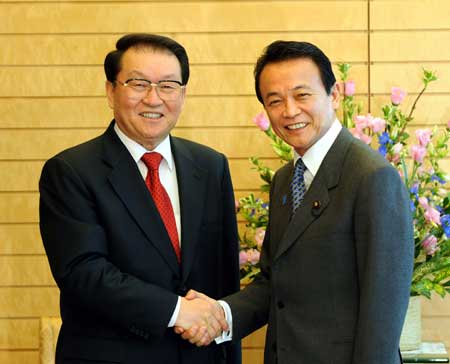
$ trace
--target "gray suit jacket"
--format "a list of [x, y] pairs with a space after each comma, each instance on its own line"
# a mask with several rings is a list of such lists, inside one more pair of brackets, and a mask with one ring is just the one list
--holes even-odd
[[398, 344], [408, 302], [413, 263], [413, 228], [408, 194], [396, 170], [377, 153], [353, 137], [347, 130], [343, 129], [329, 151], [294, 217], [290, 220], [290, 195], [289, 186], [293, 171], [292, 162], [276, 172], [271, 188], [269, 225], [266, 233], [261, 260], [262, 273], [246, 289], [224, 299], [230, 304], [233, 317], [233, 337], [238, 340], [268, 322], [265, 351], [265, 363], [358, 364], [397, 364], [401, 362]]

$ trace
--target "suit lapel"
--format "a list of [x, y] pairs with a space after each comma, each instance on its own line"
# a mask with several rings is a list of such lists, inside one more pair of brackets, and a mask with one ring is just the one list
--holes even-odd
[[142, 230], [147, 237], [149, 241], [161, 254], [175, 274], [179, 275], [179, 265], [168, 235], [155, 205], [148, 191], [144, 181], [133, 159], [113, 130], [113, 125], [112, 123], [104, 135], [104, 151], [105, 161], [112, 166], [111, 172], [108, 178], [114, 190], [122, 201], [137, 224]]
[[[303, 233], [307, 230], [308, 226], [321, 216], [323, 212], [327, 207], [330, 201], [329, 191], [337, 185], [341, 176], [342, 166], [344, 162], [347, 151], [354, 137], [343, 127], [337, 138], [328, 152], [319, 169], [299, 208], [288, 225], [280, 242], [277, 246], [274, 259], [278, 258], [296, 242], [298, 242]], [[283, 183], [289, 185], [290, 181]]]
[[183, 143], [183, 141], [175, 137], [171, 137], [172, 149], [176, 166], [177, 174], [182, 226], [181, 231], [182, 274], [182, 279], [183, 283], [187, 280], [195, 259], [195, 253], [197, 244], [200, 238], [199, 236], [203, 214], [205, 210], [207, 182], [208, 173], [207, 170], [200, 168], [195, 162], [191, 153]]

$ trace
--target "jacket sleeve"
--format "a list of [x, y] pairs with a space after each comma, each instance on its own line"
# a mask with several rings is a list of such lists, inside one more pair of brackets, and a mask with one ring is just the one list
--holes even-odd
[[399, 363], [399, 340], [408, 303], [412, 273], [414, 248], [413, 231], [409, 197], [405, 187], [396, 170], [389, 165], [375, 170], [363, 178], [357, 192], [355, 212], [355, 241], [358, 271], [358, 282], [360, 289], [360, 300], [353, 359], [352, 364], [363, 363], [369, 364], [384, 363]]
[[63, 157], [54, 157], [45, 164], [39, 184], [40, 194], [40, 224], [41, 234], [52, 272], [61, 293], [61, 300], [89, 311], [106, 321], [146, 338], [150, 335], [163, 336], [177, 301], [177, 296], [172, 292], [123, 272], [109, 260], [108, 241], [108, 233], [104, 230], [96, 209], [96, 199], [77, 171]]
[[[223, 264], [222, 271], [222, 282], [218, 283], [223, 285], [220, 296], [229, 295], [239, 291], [240, 287], [239, 266], [239, 245], [237, 227], [235, 201], [231, 177], [227, 160], [224, 156], [224, 169], [222, 185], [223, 197], [222, 195], [223, 207], [223, 258], [220, 262]], [[227, 342], [222, 344], [226, 352], [226, 360], [227, 364], [240, 364], [242, 360], [241, 355], [241, 345], [240, 341]]]
[[[270, 232], [271, 210], [269, 210], [269, 222], [266, 231], [261, 253], [260, 264], [261, 271], [249, 285], [239, 292], [224, 298], [224, 299], [230, 306], [232, 312], [233, 328], [233, 340], [239, 340], [258, 329], [267, 323], [269, 314], [271, 300], [270, 287], [270, 276], [271, 266], [270, 247], [271, 243], [270, 238], [271, 234]], [[270, 195], [272, 200], [273, 192], [276, 185], [277, 175], [275, 175], [272, 181]]]

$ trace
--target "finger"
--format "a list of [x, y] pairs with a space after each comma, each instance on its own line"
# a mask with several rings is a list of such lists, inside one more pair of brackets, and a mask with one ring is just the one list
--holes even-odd
[[189, 342], [193, 344], [197, 344], [198, 341], [199, 343], [206, 334], [207, 336], [207, 331], [206, 326], [200, 326], [197, 331], [189, 340]]
[[199, 330], [199, 327], [195, 325], [193, 326], [187, 330], [184, 331], [181, 336], [182, 336], [183, 339], [188, 340], [189, 340], [196, 336]]
[[175, 333], [180, 334], [181, 334], [185, 331], [182, 327], [176, 326], [174, 328]]
[[208, 333], [210, 338], [214, 339], [221, 334], [222, 330], [222, 328], [220, 324], [217, 320], [213, 319], [211, 319], [207, 328]]
[[206, 346], [210, 344], [214, 339], [215, 338], [213, 338], [207, 334], [201, 338], [201, 339], [196, 342], [196, 346], [200, 347], [201, 346]]

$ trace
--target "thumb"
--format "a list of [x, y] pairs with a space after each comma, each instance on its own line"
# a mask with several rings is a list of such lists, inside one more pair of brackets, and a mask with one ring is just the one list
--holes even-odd
[[192, 300], [196, 298], [200, 298], [199, 292], [196, 291], [192, 289], [190, 290], [189, 290], [185, 297], [188, 300]]

